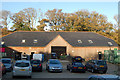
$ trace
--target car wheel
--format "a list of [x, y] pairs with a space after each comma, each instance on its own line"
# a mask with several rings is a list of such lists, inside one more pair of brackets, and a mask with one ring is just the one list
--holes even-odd
[[70, 72], [73, 72], [72, 68], [71, 70], [70, 68]]
[[48, 67], [46, 65], [46, 70], [48, 70]]
[[49, 73], [50, 71], [48, 66], [48, 69], [47, 69]]
[[42, 69], [39, 71], [42, 72]]
[[94, 73], [95, 71], [96, 70], [92, 69], [91, 72]]
[[86, 71], [83, 71], [84, 74]]
[[15, 78], [15, 76], [12, 76], [12, 78]]
[[107, 71], [103, 71], [104, 75]]
[[32, 76], [27, 76], [30, 78], [32, 78]]
[[69, 70], [68, 67], [67, 65], [67, 70]]

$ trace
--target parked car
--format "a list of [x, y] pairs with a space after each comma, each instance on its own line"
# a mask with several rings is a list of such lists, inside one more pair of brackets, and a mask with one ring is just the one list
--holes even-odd
[[117, 75], [113, 75], [106, 74], [102, 75], [92, 75], [87, 79], [90, 80], [119, 80], [119, 77]]
[[10, 71], [11, 72], [13, 68], [13, 63], [11, 59], [9, 58], [2, 58], [2, 60], [1, 58], [2, 62], [5, 66], [6, 67], [6, 71]]
[[6, 69], [5, 65], [1, 62], [0, 63], [0, 74], [4, 75], [5, 73], [6, 75]]
[[42, 64], [40, 60], [35, 60], [37, 59], [33, 60], [35, 59], [31, 60], [31, 64], [33, 72], [34, 71], [41, 71], [42, 73]]
[[94, 72], [105, 73], [107, 72], [107, 65], [106, 61], [102, 60], [91, 60], [87, 62], [85, 66], [86, 66], [87, 70], [88, 70], [94, 73]]
[[46, 70], [47, 70], [51, 72], [62, 72], [63, 68], [62, 65], [58, 59], [49, 59], [46, 65]]
[[12, 74], [13, 78], [16, 76], [27, 76], [31, 78], [32, 74], [32, 67], [30, 63], [30, 61], [26, 60], [19, 60], [17, 61], [16, 61], [14, 65]]
[[86, 60], [84, 59], [80, 56], [74, 56], [76, 57], [72, 57], [72, 62], [82, 62]]
[[71, 72], [77, 72], [75, 71], [79, 72], [77, 71], [82, 72], [86, 72], [86, 67], [80, 62], [72, 62], [72, 63], [67, 65], [67, 70], [69, 70]]

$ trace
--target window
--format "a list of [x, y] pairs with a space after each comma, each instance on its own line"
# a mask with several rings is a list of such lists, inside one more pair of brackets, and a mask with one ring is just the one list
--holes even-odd
[[78, 40], [78, 43], [82, 43], [82, 41], [80, 40]]
[[25, 43], [25, 40], [22, 40], [22, 43]]
[[89, 43], [93, 43], [93, 41], [92, 40], [88, 40]]
[[36, 41], [35, 39], [33, 43], [37, 43], [37, 39]]
[[108, 43], [110, 46], [114, 44], [110, 43], [112, 42], [108, 42]]
[[4, 43], [2, 40], [1, 44], [3, 45]]

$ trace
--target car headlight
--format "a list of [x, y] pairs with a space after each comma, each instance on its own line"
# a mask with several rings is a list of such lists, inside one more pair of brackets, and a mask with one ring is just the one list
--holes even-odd
[[54, 69], [54, 67], [49, 67], [49, 69]]
[[10, 68], [12, 66], [10, 65], [8, 66], [6, 66], [6, 68]]

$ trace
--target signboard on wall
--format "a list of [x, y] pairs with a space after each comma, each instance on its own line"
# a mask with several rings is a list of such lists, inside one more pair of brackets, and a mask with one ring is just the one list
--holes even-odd
[[0, 48], [0, 52], [4, 53], [5, 52], [5, 48]]

